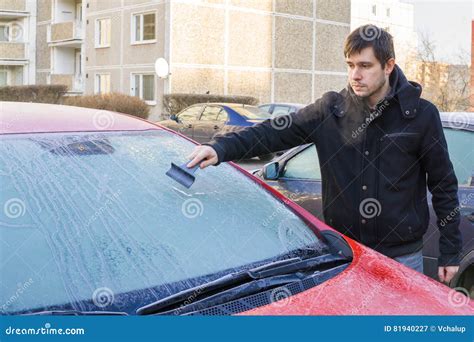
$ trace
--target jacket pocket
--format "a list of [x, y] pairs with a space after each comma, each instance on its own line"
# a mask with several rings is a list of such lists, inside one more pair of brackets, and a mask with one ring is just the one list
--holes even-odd
[[412, 211], [404, 218], [399, 221], [393, 218], [387, 219], [383, 221], [382, 220], [378, 220], [379, 225], [381, 226], [380, 231], [377, 237], [379, 242], [383, 242], [384, 244], [393, 245], [416, 240], [420, 238], [417, 234], [421, 229], [417, 223], [418, 219], [414, 216], [414, 212]]

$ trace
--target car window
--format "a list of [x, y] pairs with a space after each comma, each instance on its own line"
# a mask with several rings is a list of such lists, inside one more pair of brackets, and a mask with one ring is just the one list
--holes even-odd
[[277, 116], [282, 115], [289, 114], [290, 112], [291, 107], [287, 106], [276, 105], [273, 110], [273, 116]]
[[[228, 164], [197, 171], [195, 184], [188, 190], [165, 175], [171, 163], [182, 163], [195, 145], [169, 132], [159, 130], [144, 132], [63, 133], [13, 135], [0, 137], [0, 205], [0, 255], [0, 303], [8, 303], [0, 308], [0, 313], [15, 313], [68, 305], [81, 310], [101, 310], [95, 297], [100, 290], [115, 298], [116, 304], [108, 306], [108, 310], [120, 309], [119, 304], [125, 302], [136, 303], [134, 308], [220, 276], [226, 270], [230, 272], [263, 260], [273, 260], [285, 253], [310, 245], [321, 253], [327, 248], [301, 219], [279, 200]], [[19, 285], [31, 280], [33, 284], [16, 300], [11, 300]]]
[[270, 112], [270, 109], [271, 105], [261, 105], [263, 106], [259, 106], [258, 108], [263, 111], [268, 112]]
[[221, 122], [227, 122], [228, 120], [228, 115], [226, 111], [225, 110], [221, 110], [218, 115], [218, 116], [217, 120]]
[[450, 158], [453, 165], [456, 176], [460, 185], [467, 185], [470, 178], [474, 173], [474, 132], [470, 131], [450, 128], [444, 128], [445, 137], [447, 141]]
[[284, 178], [304, 179], [315, 180], [321, 180], [321, 173], [319, 165], [319, 161], [316, 149], [314, 144], [313, 144], [292, 158], [286, 163], [283, 175]]
[[202, 109], [202, 106], [193, 106], [195, 107], [191, 107], [178, 114], [179, 119], [182, 121], [194, 121], [198, 120], [200, 114]]
[[218, 114], [222, 111], [222, 108], [214, 106], [206, 106], [202, 114], [201, 113], [200, 121], [216, 121], [217, 119]]
[[261, 110], [257, 107], [251, 106], [239, 107], [235, 106], [237, 107], [232, 107], [233, 110], [249, 119], [268, 119], [272, 117], [272, 115], [266, 112]]

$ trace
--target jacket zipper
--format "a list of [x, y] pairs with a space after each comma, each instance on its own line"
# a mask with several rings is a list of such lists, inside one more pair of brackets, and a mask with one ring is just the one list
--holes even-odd
[[380, 141], [382, 141], [386, 138], [394, 137], [407, 136], [414, 136], [418, 135], [418, 133], [402, 132], [398, 132], [396, 133], [391, 133], [383, 135], [380, 139]]

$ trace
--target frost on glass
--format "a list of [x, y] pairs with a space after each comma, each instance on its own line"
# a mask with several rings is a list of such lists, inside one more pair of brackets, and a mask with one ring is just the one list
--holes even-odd
[[195, 184], [188, 190], [164, 175], [172, 162], [182, 163], [195, 146], [181, 138], [162, 131], [124, 132], [92, 134], [40, 134], [3, 137], [0, 141], [0, 204], [4, 207], [0, 212], [0, 308], [3, 314], [41, 309], [64, 308], [80, 310], [129, 310], [176, 292], [257, 262], [275, 258], [295, 249], [310, 245], [323, 252], [324, 247], [306, 225], [283, 204], [230, 166], [225, 164], [197, 171]]

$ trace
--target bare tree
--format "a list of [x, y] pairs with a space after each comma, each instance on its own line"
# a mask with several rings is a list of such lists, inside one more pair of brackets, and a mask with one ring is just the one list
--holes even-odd
[[412, 65], [410, 77], [422, 85], [423, 89], [423, 97], [435, 104], [440, 111], [469, 111], [470, 81], [470, 77], [469, 56], [467, 52], [462, 50], [458, 51], [456, 58], [456, 64], [451, 64], [440, 62], [437, 58], [435, 43], [431, 40], [429, 33], [423, 33], [420, 38], [417, 54], [411, 56], [409, 63]]

